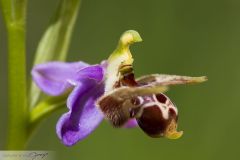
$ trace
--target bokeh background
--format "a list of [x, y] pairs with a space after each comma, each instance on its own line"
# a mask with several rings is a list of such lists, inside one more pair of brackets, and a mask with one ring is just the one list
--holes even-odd
[[[55, 150], [59, 160], [73, 159], [86, 160], [94, 159], [103, 160], [115, 160], [132, 159], [143, 160], [150, 159], [209, 160], [216, 159], [221, 160], [232, 159], [230, 160], [240, 159], [240, 114], [240, 30], [240, 0], [151, 0], [146, 1], [132, 0], [123, 0], [119, 1], [113, 0], [83, 0], [72, 40], [68, 57], [68, 61], [76, 61], [81, 60], [91, 63], [98, 63], [109, 56], [115, 47], [122, 32], [129, 29], [135, 29], [140, 33], [144, 41], [131, 47], [135, 59], [134, 64], [136, 76], [153, 73], [162, 73], [197, 76], [206, 75], [209, 79], [208, 83], [197, 85], [172, 87], [167, 94], [177, 105], [180, 111], [179, 124], [179, 129], [184, 131], [184, 135], [180, 140], [153, 139], [146, 136], [139, 128], [131, 129], [114, 129], [107, 122], [103, 122], [97, 130], [87, 138], [73, 147], [65, 147], [58, 139], [55, 133], [55, 125], [59, 117], [65, 110], [59, 111], [42, 123], [37, 132], [30, 141], [28, 146], [29, 150]], [[27, 56], [28, 74], [30, 71], [35, 51], [40, 38], [47, 26], [50, 18], [57, 6], [58, 0], [31, 0], [28, 7]], [[1, 15], [0, 17], [0, 150], [4, 147], [6, 137], [7, 109], [7, 92], [6, 35]]]

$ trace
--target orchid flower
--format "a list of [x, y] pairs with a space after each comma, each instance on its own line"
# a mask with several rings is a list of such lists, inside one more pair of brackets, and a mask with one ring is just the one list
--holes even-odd
[[94, 65], [90, 65], [84, 62], [74, 62], [70, 63], [60, 62], [52, 62], [36, 65], [32, 71], [32, 75], [35, 82], [40, 89], [47, 94], [53, 96], [58, 96], [70, 91], [67, 101], [68, 112], [63, 114], [57, 122], [56, 129], [57, 134], [64, 145], [70, 146], [87, 137], [100, 123], [105, 118], [110, 121], [114, 127], [134, 127], [139, 125], [142, 130], [151, 137], [165, 137], [173, 139], [179, 138], [183, 132], [176, 132], [177, 124], [178, 112], [176, 107], [172, 101], [162, 93], [167, 90], [167, 86], [171, 85], [204, 82], [207, 77], [192, 77], [169, 75], [154, 74], [145, 76], [135, 79], [132, 65], [133, 59], [129, 47], [132, 43], [142, 41], [140, 35], [135, 31], [130, 30], [125, 32], [121, 37], [118, 45], [116, 49], [110, 56], [107, 61]]

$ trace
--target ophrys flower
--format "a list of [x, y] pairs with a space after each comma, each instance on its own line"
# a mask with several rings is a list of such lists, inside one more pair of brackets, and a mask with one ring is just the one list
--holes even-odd
[[168, 86], [172, 85], [192, 83], [197, 83], [205, 81], [207, 77], [192, 77], [158, 74], [154, 74], [145, 76], [135, 79], [132, 65], [133, 63], [133, 58], [129, 48], [132, 43], [141, 41], [140, 35], [135, 31], [130, 30], [125, 32], [121, 37], [118, 45], [116, 49], [110, 56], [107, 61], [93, 66], [83, 62], [63, 63], [65, 62], [51, 62], [35, 66], [32, 71], [33, 78], [37, 85], [46, 93], [53, 96], [58, 96], [72, 89], [67, 100], [67, 106], [69, 111], [61, 116], [57, 124], [56, 130], [58, 136], [65, 145], [70, 146], [83, 139], [87, 136], [97, 127], [104, 117], [111, 122], [114, 127], [133, 127], [139, 125], [141, 129], [151, 137], [159, 137], [164, 136], [168, 138], [175, 139], [180, 137], [182, 132], [176, 132], [177, 126], [178, 112], [176, 107], [172, 101], [164, 94]]

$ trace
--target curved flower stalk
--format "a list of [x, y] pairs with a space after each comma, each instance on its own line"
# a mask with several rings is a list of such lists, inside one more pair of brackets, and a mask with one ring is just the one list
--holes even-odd
[[96, 65], [92, 65], [82, 62], [65, 63], [61, 62], [52, 62], [35, 66], [32, 71], [32, 75], [35, 82], [43, 92], [53, 96], [58, 96], [63, 94], [70, 90], [72, 90], [68, 97], [67, 102], [68, 112], [63, 114], [59, 120], [56, 127], [57, 135], [65, 145], [70, 146], [86, 137], [97, 127], [104, 117], [111, 122], [114, 127], [124, 127], [131, 128], [139, 125], [141, 129], [151, 137], [159, 137], [164, 136], [168, 138], [175, 139], [181, 137], [182, 132], [176, 132], [178, 113], [176, 107], [167, 96], [161, 93], [167, 91], [167, 86], [171, 85], [193, 83], [197, 83], [205, 81], [207, 77], [193, 77], [179, 76], [161, 75], [157, 74], [141, 77], [135, 80], [132, 64], [133, 60], [129, 47], [132, 43], [139, 42], [142, 40], [139, 34], [135, 31], [130, 30], [125, 32], [121, 37], [118, 45], [116, 49], [110, 56], [107, 61]]

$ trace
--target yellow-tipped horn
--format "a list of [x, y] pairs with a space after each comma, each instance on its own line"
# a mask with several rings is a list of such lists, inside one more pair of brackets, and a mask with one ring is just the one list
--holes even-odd
[[167, 129], [164, 135], [166, 138], [171, 139], [176, 139], [180, 138], [183, 134], [183, 131], [179, 131], [175, 130], [177, 129], [177, 122], [176, 124], [175, 120], [172, 120]]

